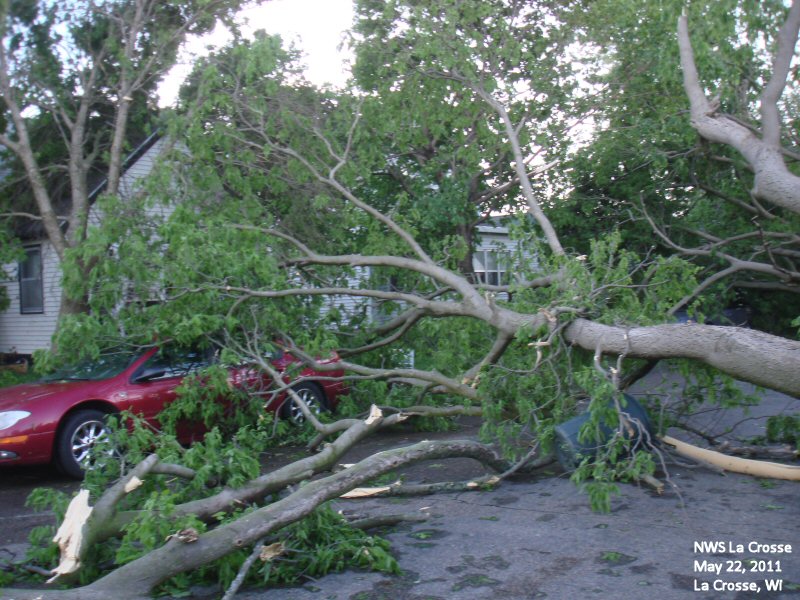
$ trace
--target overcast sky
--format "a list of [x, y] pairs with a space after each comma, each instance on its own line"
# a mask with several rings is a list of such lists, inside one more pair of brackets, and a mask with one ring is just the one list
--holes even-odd
[[[308, 67], [307, 76], [312, 82], [321, 85], [325, 83], [340, 85], [346, 80], [348, 74], [344, 65], [348, 56], [337, 49], [343, 39], [343, 33], [351, 26], [353, 15], [352, 0], [271, 0], [241, 12], [241, 16], [250, 23], [242, 29], [247, 33], [261, 29], [273, 34], [280, 34], [288, 45], [291, 41], [306, 54], [305, 61]], [[222, 46], [230, 39], [223, 27], [200, 39], [192, 40], [181, 63], [172, 70], [159, 90], [161, 106], [167, 106], [174, 102], [180, 84], [191, 70], [191, 55], [204, 52], [204, 48], [210, 45], [216, 47]]]

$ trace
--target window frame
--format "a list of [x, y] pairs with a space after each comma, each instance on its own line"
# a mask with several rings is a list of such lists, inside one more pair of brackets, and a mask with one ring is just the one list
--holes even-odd
[[[23, 247], [26, 259], [18, 261], [17, 272], [17, 277], [19, 288], [19, 304], [20, 314], [24, 315], [35, 314], [42, 314], [45, 312], [44, 285], [44, 265], [42, 247], [41, 245]], [[24, 277], [25, 265], [34, 256], [38, 256], [38, 277]], [[31, 283], [38, 291], [38, 304], [31, 307], [31, 300], [30, 295]]]
[[204, 349], [190, 348], [184, 348], [177, 346], [167, 345], [162, 347], [142, 364], [131, 377], [134, 379], [146, 370], [155, 366], [164, 368], [164, 375], [147, 380], [149, 381], [158, 381], [179, 378], [183, 378], [214, 365], [216, 357], [213, 348]]
[[510, 278], [508, 265], [509, 261], [508, 251], [506, 249], [488, 248], [479, 248], [473, 252], [473, 269], [477, 282], [482, 285], [499, 286], [508, 285], [510, 282]]

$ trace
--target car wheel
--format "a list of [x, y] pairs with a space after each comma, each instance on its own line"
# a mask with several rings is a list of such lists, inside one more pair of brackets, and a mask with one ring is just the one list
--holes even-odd
[[[305, 403], [314, 414], [318, 414], [327, 408], [325, 397], [321, 389], [316, 385], [312, 383], [302, 383], [292, 387], [292, 388]], [[306, 424], [306, 418], [300, 407], [291, 397], [287, 395], [287, 401], [284, 405], [282, 415], [294, 425], [300, 426]]]
[[65, 421], [57, 438], [55, 452], [55, 462], [60, 471], [69, 476], [80, 479], [84, 476], [84, 472], [90, 465], [92, 448], [108, 436], [108, 429], [106, 421], [108, 415], [98, 410], [81, 410], [70, 415]]

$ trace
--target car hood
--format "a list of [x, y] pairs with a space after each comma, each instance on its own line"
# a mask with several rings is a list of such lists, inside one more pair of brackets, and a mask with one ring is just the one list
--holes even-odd
[[48, 382], [46, 383], [36, 383], [24, 384], [6, 388], [0, 389], [0, 411], [22, 408], [26, 405], [35, 401], [66, 392], [72, 389], [77, 385], [84, 382]]

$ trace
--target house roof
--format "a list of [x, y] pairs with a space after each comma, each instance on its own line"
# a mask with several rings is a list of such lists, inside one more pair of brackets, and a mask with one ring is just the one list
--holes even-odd
[[[46, 237], [42, 222], [38, 220], [32, 220], [21, 217], [15, 220], [13, 227], [16, 236], [23, 240], [37, 240]], [[157, 129], [138, 145], [123, 161], [122, 174], [128, 171], [161, 137], [161, 132]], [[88, 197], [90, 207], [107, 187], [108, 180], [106, 175], [96, 174], [93, 178], [90, 173], [89, 178], [90, 193]], [[72, 198], [67, 194], [58, 194], [54, 200], [54, 207], [57, 215], [64, 216], [68, 214], [72, 205]], [[68, 225], [65, 220], [61, 225], [65, 230]], [[11, 171], [6, 169], [3, 176], [7, 176]]]
[[[123, 163], [122, 170], [123, 174], [133, 166], [160, 138], [161, 134], [160, 130], [156, 130], [143, 141], [126, 157]], [[89, 195], [90, 204], [92, 204], [106, 188], [108, 182], [107, 177], [103, 177], [101, 181], [93, 188]]]

